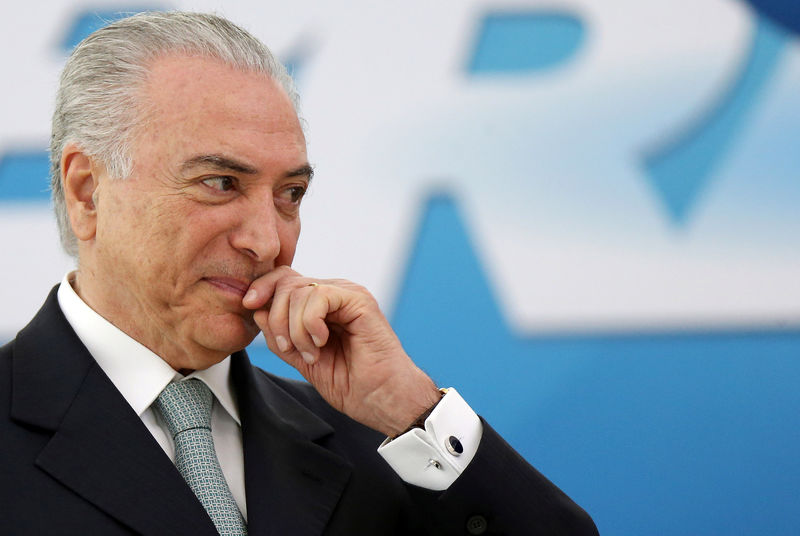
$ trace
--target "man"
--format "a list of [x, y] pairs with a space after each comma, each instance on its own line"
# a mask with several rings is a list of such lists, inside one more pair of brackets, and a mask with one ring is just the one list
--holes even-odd
[[[300, 230], [299, 206], [312, 178], [290, 78], [261, 43], [223, 18], [199, 14], [157, 13], [130, 17], [98, 31], [76, 47], [63, 72], [53, 120], [53, 194], [64, 247], [77, 258], [78, 269], [65, 277], [30, 324], [0, 351], [3, 424], [0, 433], [0, 527], [9, 534], [472, 534], [596, 534], [588, 516], [520, 457], [451, 390], [445, 394], [410, 360], [369, 292], [347, 281], [303, 277], [290, 268]], [[261, 330], [272, 352], [299, 370], [311, 385], [279, 379], [251, 366], [243, 350]], [[183, 422], [205, 411], [198, 425]]]

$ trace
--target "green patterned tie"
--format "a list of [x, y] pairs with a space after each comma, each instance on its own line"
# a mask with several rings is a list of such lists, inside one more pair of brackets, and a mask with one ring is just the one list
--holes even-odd
[[171, 383], [164, 389], [156, 400], [156, 404], [166, 422], [175, 444], [175, 465], [207, 512], [221, 536], [247, 535], [246, 525], [224, 477], [215, 451], [211, 430], [211, 412], [213, 401], [213, 394], [201, 380], [191, 379], [183, 381]]

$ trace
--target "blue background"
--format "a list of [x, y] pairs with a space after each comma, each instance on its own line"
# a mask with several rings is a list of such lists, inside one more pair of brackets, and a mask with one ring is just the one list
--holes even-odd
[[[537, 467], [590, 512], [603, 534], [798, 534], [800, 528], [800, 330], [783, 326], [608, 332], [574, 330], [568, 333], [525, 335], [513, 327], [491, 282], [489, 260], [481, 257], [457, 190], [430, 190], [424, 197], [389, 317], [410, 355], [441, 385], [453, 386]], [[754, 30], [739, 67], [728, 87], [677, 136], [642, 154], [643, 174], [670, 225], [679, 230], [690, 225], [700, 203], [743, 134], [800, 27], [800, 8], [796, 2], [752, 1]], [[586, 22], [572, 12], [498, 9], [486, 11], [464, 62], [464, 76], [477, 81], [559, 69], [579, 56], [588, 42]], [[42, 147], [23, 145], [0, 147], [0, 203], [47, 203], [47, 156]], [[81, 13], [68, 25], [58, 46], [66, 51], [104, 20], [118, 17], [119, 9]], [[262, 367], [294, 378], [299, 376], [257, 341], [249, 349], [252, 359]], [[800, 177], [795, 138], [782, 153], [795, 180]], [[293, 71], [304, 69], [303, 57], [292, 58]]]

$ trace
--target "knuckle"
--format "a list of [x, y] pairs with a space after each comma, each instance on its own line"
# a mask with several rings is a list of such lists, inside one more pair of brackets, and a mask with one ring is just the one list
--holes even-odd
[[287, 275], [294, 274], [298, 274], [288, 265], [282, 265], [275, 268], [276, 273]]
[[272, 335], [278, 335], [284, 333], [283, 327], [285, 323], [282, 319], [279, 318], [279, 315], [270, 315], [268, 322], [268, 328]]
[[301, 297], [308, 293], [313, 288], [309, 287], [295, 287], [289, 291], [289, 295], [291, 300], [296, 300]]
[[363, 285], [354, 284], [353, 286], [353, 290], [361, 294], [368, 296], [371, 298], [373, 297], [366, 287], [362, 286]]

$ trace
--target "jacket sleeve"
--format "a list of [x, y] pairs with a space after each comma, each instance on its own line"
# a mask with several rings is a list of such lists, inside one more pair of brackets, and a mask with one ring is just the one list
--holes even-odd
[[482, 420], [483, 436], [474, 459], [453, 484], [443, 492], [432, 491], [408, 484], [412, 501], [431, 535], [598, 535], [597, 529], [588, 514], [521, 457], [495, 430]]

